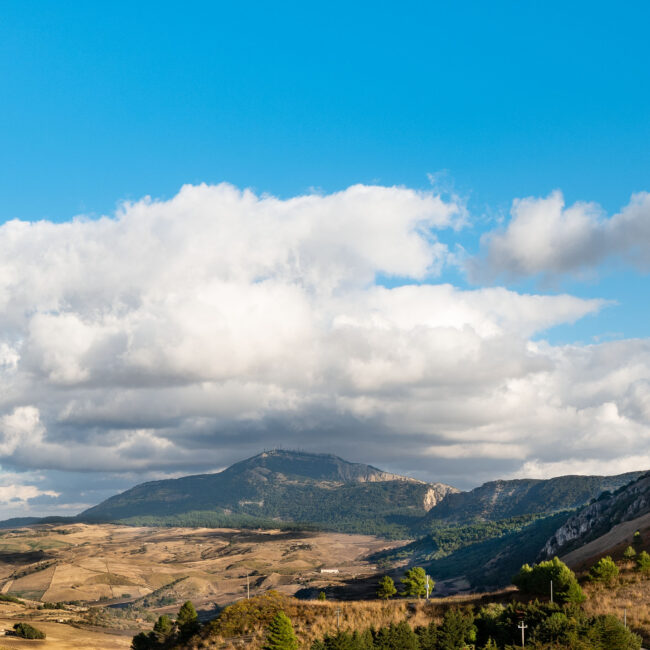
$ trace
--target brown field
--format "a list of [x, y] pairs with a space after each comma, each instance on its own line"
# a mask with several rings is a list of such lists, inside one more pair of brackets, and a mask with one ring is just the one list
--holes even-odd
[[[65, 526], [40, 526], [0, 532], [0, 592], [43, 602], [127, 603], [152, 594], [151, 598], [161, 600], [160, 608], [174, 609], [176, 603], [190, 598], [200, 608], [208, 610], [246, 596], [247, 581], [252, 595], [272, 588], [290, 595], [303, 588], [321, 589], [372, 575], [377, 570], [364, 559], [370, 553], [399, 544], [370, 536], [312, 532], [248, 531], [225, 529], [152, 528], [110, 525], [73, 524]], [[337, 568], [339, 574], [320, 574], [320, 568]], [[161, 602], [173, 599], [173, 604]]]
[[[132, 636], [138, 631], [139, 627], [124, 630], [92, 629], [85, 625], [85, 612], [80, 608], [64, 610], [37, 610], [37, 602], [27, 602], [23, 605], [6, 602], [0, 603], [0, 650], [32, 648], [46, 648], [54, 650], [120, 650], [129, 648]], [[46, 633], [46, 640], [28, 640], [6, 635], [13, 630], [14, 623], [26, 622]]]

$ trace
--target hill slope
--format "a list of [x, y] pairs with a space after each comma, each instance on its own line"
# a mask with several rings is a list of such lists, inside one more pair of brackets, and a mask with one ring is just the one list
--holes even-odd
[[[492, 481], [465, 493], [443, 483], [428, 483], [383, 471], [370, 465], [348, 462], [334, 455], [275, 450], [263, 453], [235, 464], [219, 473], [190, 476], [141, 484], [81, 513], [78, 520], [90, 522], [124, 522], [133, 524], [203, 526], [315, 527], [324, 529], [402, 537], [431, 533], [442, 526], [473, 525], [484, 520], [499, 525], [505, 520], [576, 509], [597, 497], [604, 491], [617, 489], [639, 476], [638, 472], [609, 477], [595, 476], [566, 476], [546, 480], [526, 479]], [[503, 525], [503, 532], [512, 531], [512, 524]]]
[[589, 476], [569, 475], [544, 480], [540, 479], [522, 479], [490, 481], [468, 492], [461, 492], [450, 494], [428, 514], [422, 525], [426, 526], [439, 521], [463, 523], [475, 520], [483, 520], [492, 521], [525, 515], [556, 512], [581, 507], [605, 491], [616, 490], [641, 476], [643, 472], [632, 472], [614, 476]]
[[80, 514], [82, 521], [127, 521], [131, 523], [190, 523], [195, 519], [222, 525], [261, 524], [288, 522], [345, 531], [405, 535], [414, 523], [448, 494], [457, 491], [453, 487], [439, 483], [431, 484], [385, 472], [369, 465], [350, 463], [332, 455], [276, 450], [262, 454], [235, 464], [220, 473], [199, 475], [141, 484]]
[[618, 489], [612, 493], [603, 493], [598, 500], [581, 509], [553, 534], [542, 549], [543, 556], [550, 556], [568, 552], [581, 546], [603, 535], [618, 524], [632, 520], [650, 512], [650, 474], [644, 473], [634, 481]]

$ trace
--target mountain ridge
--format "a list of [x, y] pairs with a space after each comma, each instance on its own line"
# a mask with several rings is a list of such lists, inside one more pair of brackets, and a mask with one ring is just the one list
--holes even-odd
[[266, 451], [238, 462], [217, 473], [193, 475], [143, 483], [110, 498], [80, 514], [80, 520], [158, 525], [256, 526], [265, 527], [292, 525], [351, 532], [365, 532], [393, 536], [412, 537], [427, 534], [441, 526], [470, 525], [482, 521], [500, 521], [524, 515], [543, 516], [562, 511], [570, 511], [585, 505], [605, 491], [619, 488], [642, 473], [636, 472], [613, 476], [591, 476], [571, 475], [546, 479], [497, 479], [465, 492], [443, 483], [431, 483], [385, 471], [371, 465], [349, 462], [335, 455], [278, 449]]

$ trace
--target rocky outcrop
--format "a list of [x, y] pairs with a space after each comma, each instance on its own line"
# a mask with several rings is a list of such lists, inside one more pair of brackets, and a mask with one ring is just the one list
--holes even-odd
[[438, 483], [433, 483], [425, 493], [423, 501], [423, 506], [426, 511], [429, 511], [441, 502], [446, 497], [450, 494], [459, 493], [459, 490], [446, 484]]
[[605, 492], [597, 500], [581, 509], [562, 526], [553, 535], [546, 543], [540, 554], [540, 559], [566, 553], [606, 533], [615, 525], [635, 518], [650, 512], [650, 474], [644, 474], [642, 477], [617, 490], [613, 493]]

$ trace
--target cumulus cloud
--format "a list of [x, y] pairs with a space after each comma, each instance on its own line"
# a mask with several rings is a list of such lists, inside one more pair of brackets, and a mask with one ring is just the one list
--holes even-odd
[[0, 504], [8, 504], [17, 502], [21, 502], [23, 505], [28, 501], [40, 496], [58, 497], [60, 493], [49, 490], [40, 490], [37, 486], [31, 485], [9, 484], [11, 485], [0, 485]]
[[[599, 312], [605, 303], [568, 296], [525, 295], [501, 288], [463, 290], [433, 281], [450, 256], [437, 231], [460, 226], [465, 218], [463, 207], [432, 194], [398, 187], [355, 186], [333, 195], [314, 194], [283, 200], [225, 186], [186, 186], [170, 201], [145, 200], [124, 204], [114, 217], [61, 223], [12, 221], [0, 227], [0, 460], [15, 471], [43, 470], [48, 479], [37, 489], [61, 492], [64, 498], [92, 501], [92, 494], [75, 496], [63, 486], [67, 476], [107, 472], [123, 474], [131, 484], [158, 474], [213, 470], [268, 447], [281, 446], [336, 452], [343, 456], [466, 486], [535, 463], [550, 470], [561, 460], [578, 457], [600, 461], [612, 457], [612, 440], [622, 460], [650, 441], [649, 397], [650, 351], [648, 341], [628, 341], [584, 347], [560, 347], [534, 341], [545, 329]], [[379, 285], [375, 279], [394, 275], [411, 282], [394, 288]]]
[[650, 193], [633, 194], [630, 203], [617, 214], [608, 219], [597, 204], [580, 202], [567, 207], [561, 192], [556, 191], [546, 198], [530, 198], [514, 200], [511, 212], [511, 218], [505, 229], [485, 234], [482, 239], [483, 253], [479, 258], [471, 259], [468, 264], [470, 275], [475, 281], [500, 277], [517, 278], [540, 275], [549, 277], [567, 273], [583, 273], [591, 271], [600, 264], [609, 260], [623, 261], [647, 272], [650, 268]]

